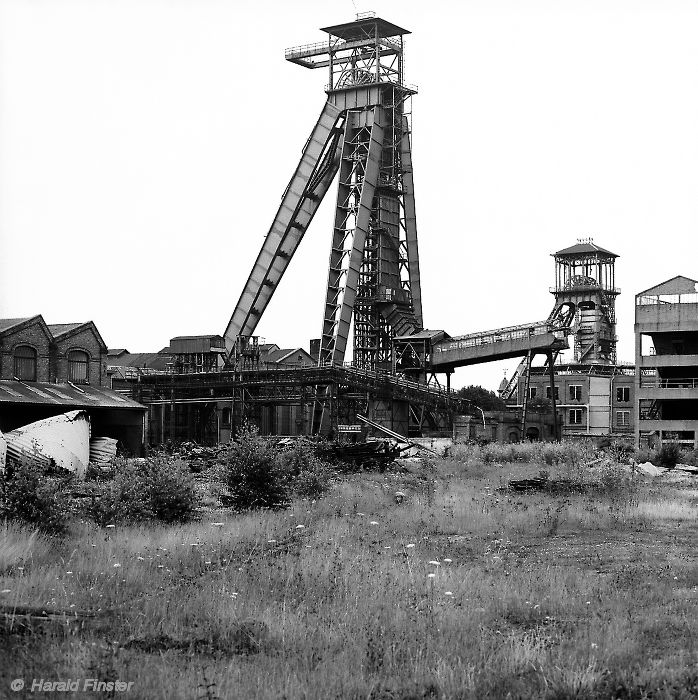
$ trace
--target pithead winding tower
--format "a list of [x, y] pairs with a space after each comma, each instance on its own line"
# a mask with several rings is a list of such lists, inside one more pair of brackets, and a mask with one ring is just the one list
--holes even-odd
[[411, 152], [409, 100], [416, 90], [403, 83], [403, 38], [409, 31], [366, 12], [355, 21], [322, 29], [329, 37], [324, 42], [287, 49], [285, 59], [306, 68], [328, 68], [327, 101], [314, 128], [303, 149], [302, 155], [226, 330], [225, 337], [228, 358], [232, 356], [239, 337], [251, 336], [335, 176], [339, 175], [324, 311], [319, 364], [343, 364], [353, 319], [353, 364], [364, 369], [392, 370], [392, 337], [415, 332], [423, 327]]

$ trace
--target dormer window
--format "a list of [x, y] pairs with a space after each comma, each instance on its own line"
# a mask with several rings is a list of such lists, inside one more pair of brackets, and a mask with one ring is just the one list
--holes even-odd
[[37, 377], [37, 353], [35, 349], [29, 346], [21, 345], [15, 348], [14, 355], [14, 377], [20, 380], [29, 381], [36, 381]]
[[68, 352], [68, 378], [70, 382], [77, 384], [85, 384], [89, 383], [89, 357], [86, 352], [79, 350], [72, 350]]

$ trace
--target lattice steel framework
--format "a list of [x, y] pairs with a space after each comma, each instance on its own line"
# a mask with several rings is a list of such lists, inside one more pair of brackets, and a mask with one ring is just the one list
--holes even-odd
[[328, 68], [327, 101], [306, 146], [224, 335], [231, 356], [238, 335], [251, 335], [282, 277], [318, 207], [337, 173], [339, 178], [325, 299], [319, 364], [343, 364], [353, 322], [353, 363], [366, 370], [392, 370], [392, 337], [416, 331], [423, 327], [410, 137], [410, 98], [417, 91], [403, 83], [403, 36], [410, 32], [367, 13], [353, 22], [322, 29], [328, 34], [328, 41], [286, 50], [287, 60], [308, 68]]

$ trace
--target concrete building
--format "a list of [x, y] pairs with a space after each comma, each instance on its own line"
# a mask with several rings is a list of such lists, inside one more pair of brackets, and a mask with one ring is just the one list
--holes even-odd
[[36, 421], [77, 409], [85, 409], [90, 417], [92, 436], [116, 438], [131, 454], [141, 454], [145, 443], [145, 419], [146, 407], [109, 389], [106, 367], [107, 347], [93, 322], [47, 325], [41, 315], [23, 318], [0, 319], [0, 431], [7, 432]]
[[677, 276], [636, 295], [635, 318], [635, 348], [637, 372], [635, 379], [635, 440], [637, 446], [656, 446], [669, 442], [677, 443], [685, 447], [698, 448], [698, 281], [687, 277]]
[[[631, 365], [573, 364], [560, 364], [555, 366], [555, 395], [561, 439], [578, 437], [605, 436], [630, 438], [633, 434], [634, 420], [633, 410], [635, 389], [635, 368]], [[548, 369], [544, 367], [532, 367], [528, 385], [528, 400], [531, 407], [551, 406], [551, 386]], [[526, 378], [521, 377], [518, 384], [516, 400], [517, 405], [522, 406], [526, 392]]]

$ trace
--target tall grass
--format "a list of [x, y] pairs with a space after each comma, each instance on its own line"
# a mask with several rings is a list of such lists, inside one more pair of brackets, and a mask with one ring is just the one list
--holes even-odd
[[[403, 474], [353, 475], [335, 481], [327, 496], [317, 501], [298, 500], [286, 511], [264, 510], [238, 515], [219, 510], [197, 524], [117, 527], [105, 531], [83, 523], [58, 547], [33, 552], [32, 566], [21, 575], [11, 570], [0, 577], [0, 589], [12, 589], [13, 601], [108, 612], [76, 636], [57, 630], [10, 643], [1, 635], [0, 687], [14, 677], [86, 677], [89, 668], [133, 681], [137, 698], [196, 698], [204, 669], [220, 698], [470, 698], [673, 697], [690, 683], [690, 665], [698, 660], [698, 622], [694, 616], [696, 503], [693, 490], [644, 485], [628, 499], [613, 491], [592, 497], [585, 495], [511, 494], [501, 491], [498, 470], [474, 479], [455, 462], [445, 460], [416, 478]], [[193, 648], [145, 653], [127, 642], [154, 638], [190, 641]], [[259, 653], [240, 656], [234, 650], [241, 623], [254, 624]], [[211, 640], [213, 652], [196, 651], [195, 641]], [[397, 505], [393, 495], [400, 488], [408, 497]], [[536, 462], [511, 465], [524, 470]]]

